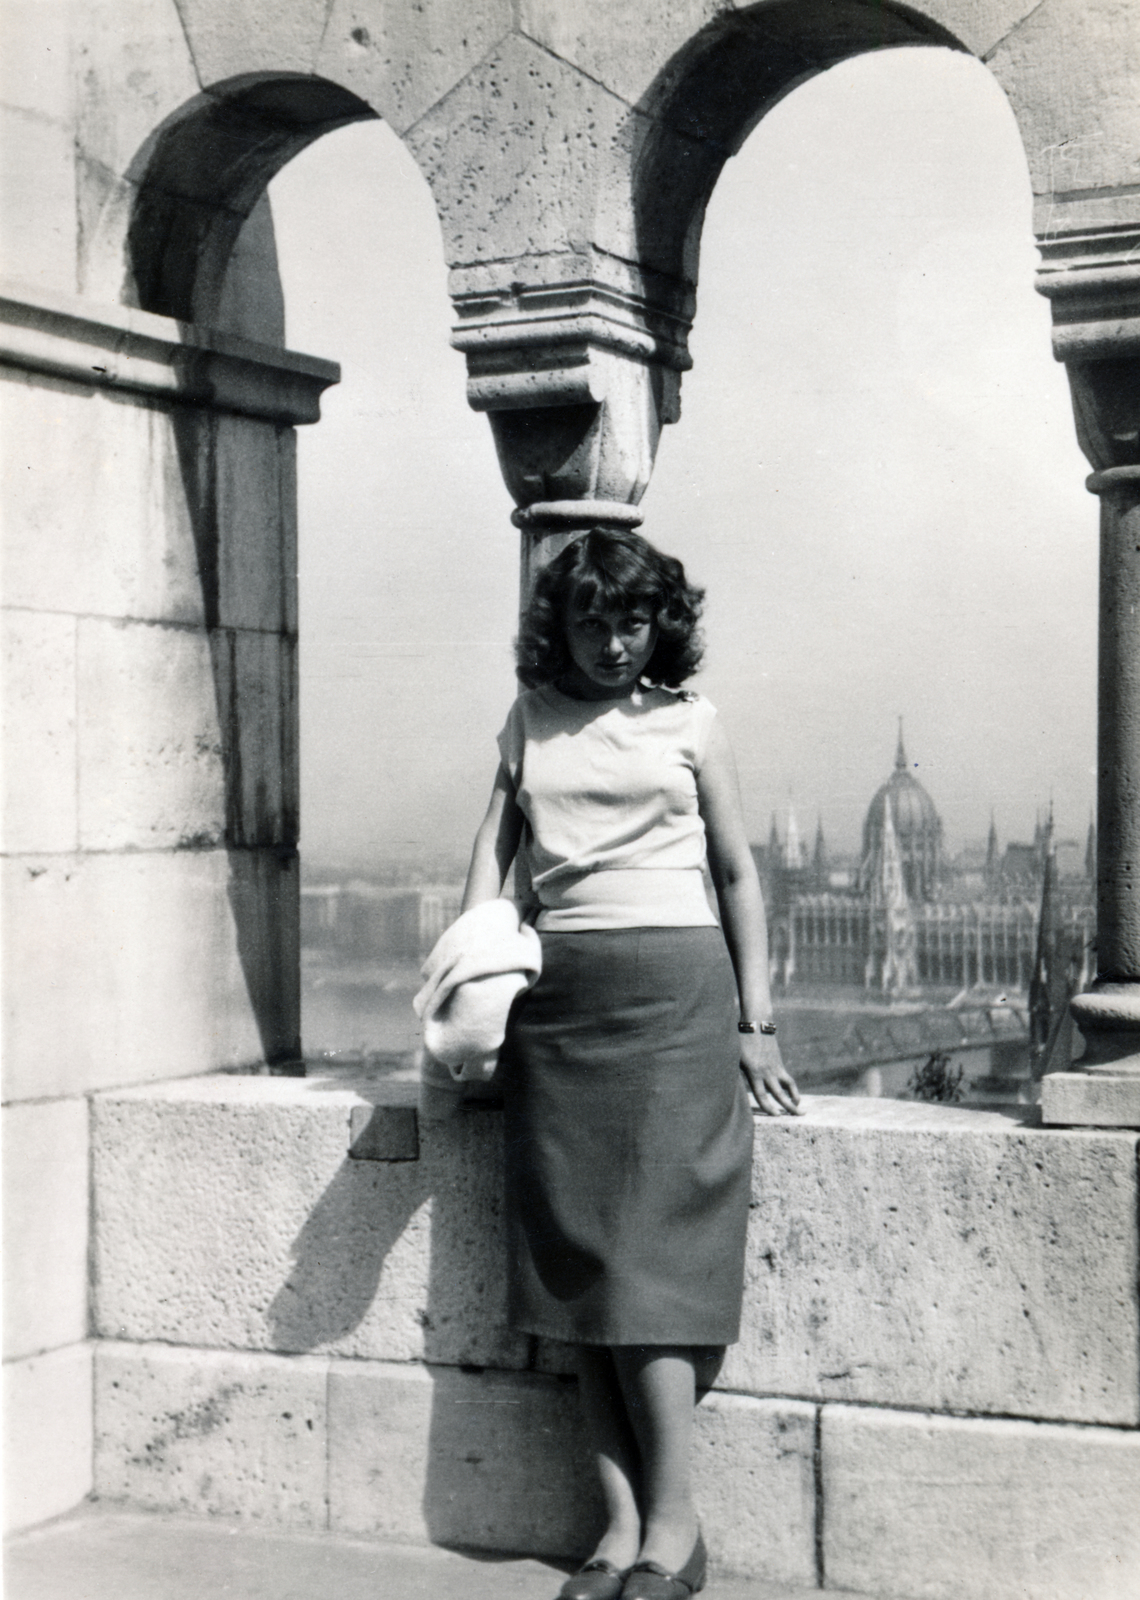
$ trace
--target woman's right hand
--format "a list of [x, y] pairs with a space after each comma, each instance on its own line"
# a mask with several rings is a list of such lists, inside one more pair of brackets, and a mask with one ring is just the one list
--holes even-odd
[[804, 1111], [795, 1081], [784, 1065], [775, 1035], [757, 1033], [740, 1035], [740, 1065], [759, 1109], [768, 1116], [802, 1115]]

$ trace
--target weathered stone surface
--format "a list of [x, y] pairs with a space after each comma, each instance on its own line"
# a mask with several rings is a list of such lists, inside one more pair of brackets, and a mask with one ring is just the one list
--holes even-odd
[[437, 0], [429, 7], [398, 7], [378, 4], [375, 0], [334, 0], [315, 70], [352, 90], [376, 110], [398, 132], [403, 133], [454, 86], [512, 29], [513, 17], [509, 0]]
[[282, 476], [293, 464], [289, 457], [282, 463], [281, 430], [268, 423], [235, 416], [217, 418], [215, 456], [218, 530], [218, 620], [222, 626], [251, 629], [282, 630], [287, 616], [285, 588], [288, 575], [285, 560], [295, 542], [295, 528], [286, 528], [283, 540], [283, 511]]
[[566, 249], [567, 241], [591, 240], [600, 155], [613, 145], [629, 109], [616, 96], [527, 39], [512, 34], [404, 136], [432, 186], [443, 230], [446, 259], [453, 264]]
[[294, 845], [298, 837], [299, 775], [297, 762], [296, 681], [296, 649], [293, 641], [279, 635], [249, 630], [226, 630], [214, 635], [212, 658], [222, 729], [222, 746], [226, 775], [225, 827], [228, 841], [241, 846]]
[[75, 37], [73, 59], [76, 143], [83, 156], [115, 175], [138, 176], [137, 159], [146, 141], [172, 114], [199, 94], [199, 85], [174, 0], [85, 0], [82, 30]]
[[450, 1368], [400, 1368], [376, 1363], [332, 1363], [329, 1387], [330, 1469], [330, 1524], [339, 1531], [376, 1534], [395, 1539], [550, 1554], [584, 1553], [599, 1523], [599, 1512], [573, 1384], [529, 1373], [463, 1372]]
[[228, 893], [232, 879], [225, 851], [12, 857], [3, 864], [6, 1093], [13, 1098], [75, 1094], [92, 1088], [258, 1062], [263, 1055]]
[[328, 18], [331, 0], [251, 0], [239, 7], [215, 4], [213, 0], [175, 0], [202, 87], [246, 73], [261, 71], [311, 73]]
[[985, 59], [998, 43], [1024, 20], [1035, 8], [1037, 0], [925, 0], [919, 10], [943, 27], [973, 53]]
[[[653, 7], [652, 26], [648, 27], [645, 0], [590, 0], [570, 6], [557, 0], [522, 0], [519, 10], [519, 29], [567, 62], [577, 66], [634, 105], [651, 98], [663, 83], [683, 71], [682, 52], [692, 39], [716, 20], [757, 9], [740, 0], [673, 0]], [[983, 56], [1034, 8], [1035, 0], [927, 0], [912, 10], [933, 20], [971, 51]]]
[[160, 849], [217, 844], [225, 834], [222, 740], [209, 641], [204, 631], [85, 618], [79, 621], [78, 666], [79, 825], [81, 846], [90, 850]]
[[505, 1327], [505, 1253], [501, 1229], [501, 1117], [490, 1112], [466, 1111], [444, 1128], [422, 1129], [419, 1161], [364, 1162], [349, 1157], [352, 1112], [379, 1097], [364, 1083], [362, 1095], [337, 1080], [215, 1077], [148, 1087], [100, 1097], [94, 1107], [93, 1150], [97, 1221], [97, 1326], [105, 1336], [284, 1351], [318, 1350], [373, 1359], [523, 1367], [527, 1341]]
[[694, 1492], [716, 1568], [809, 1587], [815, 1585], [815, 1406], [789, 1401], [760, 1401], [749, 1397], [712, 1393], [701, 1403], [696, 1415], [693, 1457]]
[[668, 71], [673, 54], [716, 17], [737, 9], [731, 0], [671, 0], [654, 8], [652, 27], [648, 27], [644, 0], [586, 0], [585, 4], [568, 6], [558, 0], [520, 0], [519, 29], [564, 61], [582, 70], [633, 106], [645, 96], [659, 74]]
[[1140, 1434], [1104, 1428], [1064, 1427], [1023, 1422], [937, 1417], [827, 1405], [823, 1411], [822, 1442], [824, 1568], [828, 1585], [912, 1600], [1074, 1600], [1132, 1600], [1140, 1567]]
[[987, 55], [987, 62], [1011, 101], [1024, 142], [1034, 193], [1085, 191], [1135, 184], [1140, 173], [1140, 106], [1134, 89], [1140, 70], [1140, 21], [1134, 8], [1120, 0], [1096, 0], [1076, 8], [1064, 0], [1044, 0]]
[[246, 219], [231, 252], [218, 302], [213, 317], [212, 326], [264, 344], [285, 347], [285, 310], [283, 289], [281, 285], [271, 204], [267, 190], [257, 202]]
[[279, 1523], [324, 1527], [327, 1519], [327, 1363], [319, 1358], [285, 1358], [155, 1346], [143, 1347], [110, 1343], [97, 1345], [95, 1368], [95, 1491], [101, 1499], [123, 1500], [148, 1509], [238, 1516]]
[[5, 777], [3, 807], [3, 847], [6, 852], [75, 850], [77, 844], [75, 684], [76, 618], [50, 613], [5, 610], [0, 618], [4, 691], [3, 729]]
[[0, 107], [0, 214], [5, 219], [0, 242], [0, 274], [42, 288], [74, 292], [77, 284], [77, 242], [74, 144], [69, 127], [45, 120], [31, 112]]
[[417, 1160], [419, 1156], [418, 1122], [416, 1107], [410, 1103], [406, 1105], [353, 1106], [350, 1115], [350, 1153], [354, 1159], [376, 1161]]
[[86, 1342], [3, 1365], [5, 1532], [31, 1526], [67, 1511], [92, 1491], [92, 1347]]
[[67, 126], [73, 107], [70, 49], [74, 10], [69, 0], [8, 0], [5, 9], [4, 49], [0, 56], [0, 105], [31, 112], [43, 119]]
[[1135, 1135], [1026, 1128], [998, 1114], [887, 1101], [819, 1098], [795, 1121], [758, 1120], [742, 1341], [730, 1350], [720, 1383], [736, 1390], [1134, 1425], [1138, 1421], [1137, 1191]]
[[[45, 610], [198, 624], [204, 617], [197, 558], [169, 415], [141, 402], [60, 383], [46, 387], [9, 369], [0, 383], [0, 432], [7, 516], [23, 536], [5, 541], [3, 576], [6, 604]], [[67, 452], [43, 450], [44, 438], [67, 438]]]
[[4, 1280], [4, 1360], [23, 1357], [81, 1342], [88, 1334], [88, 1104], [81, 1098], [8, 1105], [1, 1112], [3, 1131]]
[[1061, 1072], [1047, 1075], [1042, 1082], [1042, 1113], [1045, 1124], [1094, 1127], [1140, 1128], [1140, 1076], [1094, 1075], [1082, 1072]]

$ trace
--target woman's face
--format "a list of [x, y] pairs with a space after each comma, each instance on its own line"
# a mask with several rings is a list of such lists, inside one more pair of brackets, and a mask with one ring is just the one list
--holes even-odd
[[577, 696], [588, 699], [622, 698], [630, 693], [650, 660], [657, 642], [657, 630], [649, 605], [637, 604], [632, 607], [569, 609], [565, 622], [566, 643], [573, 663], [571, 687]]

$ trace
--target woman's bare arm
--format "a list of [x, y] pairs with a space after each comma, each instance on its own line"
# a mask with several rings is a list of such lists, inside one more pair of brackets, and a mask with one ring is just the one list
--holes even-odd
[[[736, 974], [742, 1020], [763, 1020], [771, 1017], [766, 919], [758, 876], [746, 835], [735, 763], [726, 734], [718, 721], [713, 723], [707, 750], [697, 782], [700, 811], [706, 827], [709, 862], [720, 910], [723, 931]], [[769, 1115], [800, 1112], [799, 1095], [793, 1077], [785, 1070], [775, 1036], [757, 1033], [740, 1035], [741, 1065], [759, 1107]]]
[[497, 772], [487, 811], [476, 835], [462, 905], [464, 912], [479, 904], [498, 897], [518, 848], [524, 820], [516, 801], [510, 777], [501, 764]]

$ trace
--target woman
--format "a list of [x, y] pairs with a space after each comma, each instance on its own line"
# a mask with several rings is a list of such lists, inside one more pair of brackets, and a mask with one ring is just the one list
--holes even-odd
[[[520, 1330], [578, 1345], [580, 1388], [608, 1520], [593, 1557], [562, 1589], [562, 1600], [682, 1600], [704, 1585], [706, 1558], [689, 1487], [689, 1448], [696, 1391], [711, 1382], [725, 1345], [738, 1338], [751, 1164], [752, 1118], [744, 1082], [766, 1114], [797, 1113], [799, 1093], [781, 1061], [771, 1017], [764, 907], [745, 831], [731, 749], [708, 701], [679, 687], [700, 664], [698, 617], [703, 594], [687, 582], [682, 566], [635, 534], [593, 530], [576, 539], [539, 576], [519, 633], [517, 674], [525, 686], [499, 738], [501, 762], [473, 852], [463, 910], [498, 896], [517, 853], [516, 882], [529, 880], [543, 951], [543, 975], [514, 1007], [503, 1052], [511, 1321]], [[706, 858], [721, 915], [718, 928], [703, 883]]]

